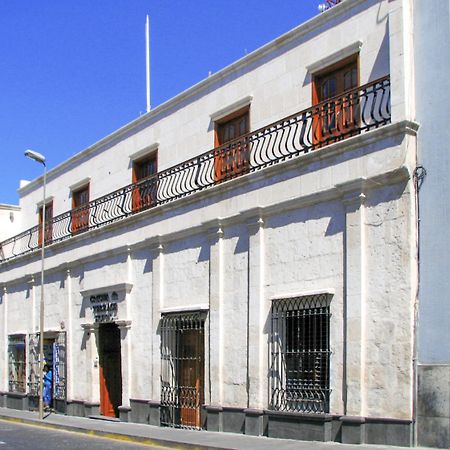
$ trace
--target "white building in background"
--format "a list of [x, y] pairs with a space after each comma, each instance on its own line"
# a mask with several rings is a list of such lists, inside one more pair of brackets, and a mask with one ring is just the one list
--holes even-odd
[[18, 206], [5, 204], [0, 204], [0, 242], [15, 234], [19, 228], [18, 227], [18, 223], [20, 220], [20, 209]]
[[[46, 227], [42, 230], [42, 177], [20, 188], [21, 234], [15, 226], [2, 237], [0, 271], [0, 349], [0, 404], [10, 408], [36, 408], [41, 241], [46, 239], [45, 308], [46, 363], [54, 365], [54, 409], [68, 414], [117, 416], [126, 421], [298, 439], [414, 445], [417, 432], [418, 405], [416, 312], [418, 300], [417, 135], [422, 131], [415, 119], [414, 0], [346, 0], [229, 66], [111, 134], [48, 172]], [[448, 436], [445, 421], [423, 415], [435, 428], [422, 427], [423, 441], [440, 447]]]

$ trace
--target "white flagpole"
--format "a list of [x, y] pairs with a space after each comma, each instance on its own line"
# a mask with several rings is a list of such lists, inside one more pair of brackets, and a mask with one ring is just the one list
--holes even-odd
[[150, 40], [149, 36], [150, 30], [149, 17], [147, 14], [146, 19], [146, 96], [147, 104], [146, 111], [149, 112], [151, 108], [150, 101]]

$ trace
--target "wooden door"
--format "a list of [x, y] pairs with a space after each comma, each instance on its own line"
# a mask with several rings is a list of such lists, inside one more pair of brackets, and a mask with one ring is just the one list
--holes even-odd
[[136, 212], [156, 205], [157, 184], [157, 180], [154, 176], [157, 172], [157, 155], [155, 153], [150, 156], [133, 163], [133, 169], [132, 182], [140, 184], [132, 190], [132, 211]]
[[76, 233], [87, 229], [89, 225], [89, 184], [87, 186], [79, 190], [72, 193], [73, 198], [72, 201], [72, 220], [71, 229], [72, 233]]
[[42, 245], [42, 241], [43, 229], [45, 229], [44, 236], [45, 234], [45, 245], [51, 243], [52, 239], [52, 229], [53, 221], [52, 223], [53, 215], [53, 202], [49, 202], [51, 203], [46, 204], [45, 211], [45, 224], [44, 226], [43, 211], [42, 206], [39, 210], [39, 222], [38, 243], [40, 247]]
[[312, 143], [317, 147], [329, 144], [352, 134], [358, 128], [359, 118], [359, 97], [357, 92], [349, 92], [358, 85], [358, 80], [357, 61], [355, 60], [338, 69], [333, 70], [316, 77], [314, 81], [313, 92], [313, 103], [319, 106], [314, 110]]
[[203, 388], [204, 372], [204, 349], [203, 330], [198, 330], [182, 330], [180, 334], [180, 356], [179, 379], [178, 383], [180, 391], [180, 425], [186, 427], [194, 427], [199, 428], [201, 424], [200, 414], [204, 396]]
[[120, 331], [116, 324], [102, 324], [99, 329], [99, 350], [100, 372], [100, 413], [105, 416], [112, 417], [118, 417], [119, 413], [118, 409], [122, 401], [121, 355], [120, 344]]
[[249, 132], [249, 110], [246, 108], [234, 114], [216, 125], [215, 147], [221, 147], [217, 152], [214, 163], [215, 181], [219, 181], [231, 178], [247, 172], [249, 168], [249, 144], [245, 139], [239, 140], [235, 140]]

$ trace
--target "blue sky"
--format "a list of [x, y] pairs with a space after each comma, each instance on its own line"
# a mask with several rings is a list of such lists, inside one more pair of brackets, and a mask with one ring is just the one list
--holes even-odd
[[145, 16], [149, 13], [151, 24], [151, 104], [155, 107], [206, 77], [209, 71], [215, 72], [317, 14], [320, 0], [0, 0], [0, 154], [2, 180], [0, 186], [0, 203], [17, 204], [19, 179], [34, 179], [42, 174], [42, 166], [22, 156], [25, 150], [31, 148], [45, 155], [50, 169], [144, 113], [146, 107], [145, 84]]

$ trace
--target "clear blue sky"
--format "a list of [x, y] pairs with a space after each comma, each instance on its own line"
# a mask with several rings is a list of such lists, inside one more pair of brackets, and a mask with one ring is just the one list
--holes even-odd
[[151, 84], [152, 108], [160, 104], [206, 77], [209, 71], [215, 72], [317, 14], [318, 0], [0, 0], [0, 154], [1, 168], [0, 203], [17, 204], [19, 179], [35, 179], [42, 174], [42, 166], [22, 156], [27, 147], [45, 154], [49, 170], [145, 112], [145, 16], [149, 13], [151, 24]]

